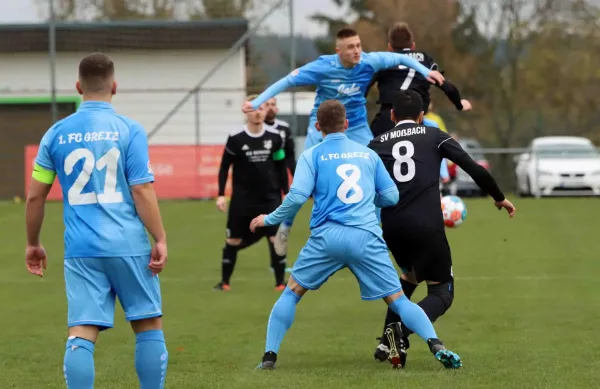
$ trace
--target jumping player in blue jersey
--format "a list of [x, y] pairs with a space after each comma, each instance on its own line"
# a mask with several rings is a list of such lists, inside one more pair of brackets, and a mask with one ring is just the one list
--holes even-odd
[[[162, 303], [158, 275], [165, 267], [167, 260], [167, 242], [153, 185], [154, 178], [149, 159], [146, 132], [140, 124], [115, 112], [111, 104], [116, 87], [113, 62], [105, 54], [95, 53], [84, 58], [79, 64], [79, 80], [76, 86], [84, 101], [76, 112], [52, 126], [43, 137], [38, 152], [27, 200], [26, 215], [27, 234], [26, 265], [32, 274], [42, 276], [46, 265], [46, 253], [39, 240], [46, 198], [57, 175], [62, 189], [64, 208], [65, 235], [64, 272], [68, 305], [68, 334], [63, 369], [67, 387], [75, 389], [92, 389], [94, 385], [94, 351], [99, 332], [114, 327], [115, 298], [119, 301], [136, 336], [135, 365], [141, 389], [160, 389], [164, 387], [168, 360], [168, 354], [162, 329]], [[155, 241], [153, 249], [146, 233], [146, 228]]]
[[[273, 370], [283, 337], [294, 321], [296, 306], [307, 291], [318, 289], [338, 270], [348, 267], [356, 277], [360, 287], [361, 299], [366, 300], [383, 299], [391, 309], [401, 315], [405, 324], [427, 342], [432, 353], [448, 368], [457, 368], [462, 366], [459, 356], [446, 349], [437, 336], [432, 324], [421, 308], [407, 299], [403, 292], [383, 239], [375, 208], [395, 205], [399, 199], [399, 192], [381, 160], [372, 150], [349, 139], [344, 133], [348, 126], [344, 106], [337, 100], [327, 100], [318, 108], [316, 128], [324, 134], [323, 141], [302, 153], [299, 159], [294, 180], [289, 193], [282, 205], [269, 215], [260, 215], [252, 221], [250, 227], [252, 231], [259, 227], [276, 225], [286, 218], [294, 216], [310, 196], [314, 196], [314, 205], [310, 224], [311, 234], [294, 265], [287, 286], [273, 308], [268, 323], [265, 353], [259, 368]], [[403, 367], [403, 356], [398, 354], [392, 328], [390, 328], [392, 348], [390, 359], [394, 367]]]
[[[403, 54], [388, 52], [364, 53], [362, 49], [360, 38], [355, 30], [351, 28], [343, 28], [336, 34], [336, 54], [320, 56], [317, 60], [306, 64], [275, 83], [268, 88], [254, 100], [243, 105], [243, 112], [252, 111], [272, 97], [293, 86], [312, 85], [317, 86], [314, 106], [311, 112], [305, 147], [307, 149], [319, 143], [322, 139], [322, 135], [315, 127], [317, 109], [323, 101], [334, 99], [338, 100], [344, 105], [348, 115], [349, 127], [346, 133], [348, 138], [366, 146], [374, 138], [368, 123], [365, 94], [374, 74], [381, 70], [396, 66], [403, 65], [414, 69], [432, 83], [443, 84], [444, 78], [438, 71], [427, 68], [411, 57]], [[287, 251], [287, 242], [289, 233], [293, 220], [286, 220], [280, 226], [273, 245], [278, 255], [285, 255]]]

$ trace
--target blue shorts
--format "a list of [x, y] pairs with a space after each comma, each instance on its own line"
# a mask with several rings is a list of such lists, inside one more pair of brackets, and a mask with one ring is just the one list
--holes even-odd
[[[346, 134], [348, 138], [361, 144], [367, 146], [373, 138], [373, 135], [369, 126], [365, 121], [364, 125], [350, 127], [346, 130]], [[311, 118], [309, 124], [307, 135], [305, 142], [305, 150], [316, 145], [321, 142], [323, 138], [321, 132], [317, 130], [315, 126], [316, 118]]]
[[344, 268], [349, 268], [359, 283], [362, 300], [373, 300], [386, 297], [402, 290], [398, 274], [391, 261], [387, 247], [382, 237], [377, 235], [373, 232], [354, 227], [345, 226], [330, 222], [313, 229], [307, 243], [303, 248], [294, 264], [292, 271], [292, 277], [305, 289], [314, 290], [319, 289], [328, 279], [331, 275]]
[[94, 325], [105, 329], [114, 327], [115, 298], [117, 297], [125, 313], [125, 320], [132, 321], [162, 316], [162, 305], [160, 287], [158, 276], [153, 276], [148, 266], [149, 262], [149, 255], [144, 256], [105, 258], [69, 258], [64, 260], [64, 272], [68, 305], [68, 327], [83, 325]]

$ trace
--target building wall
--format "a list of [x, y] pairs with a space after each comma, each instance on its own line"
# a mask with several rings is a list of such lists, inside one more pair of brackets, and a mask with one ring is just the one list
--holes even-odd
[[[137, 52], [127, 51], [108, 53], [115, 62], [118, 91], [113, 102], [117, 111], [138, 121], [150, 132], [186, 94], [186, 90], [196, 85], [225, 54], [226, 50]], [[198, 107], [196, 111], [196, 100], [193, 95], [151, 140], [149, 144], [223, 144], [228, 133], [238, 128], [243, 123], [244, 117], [240, 108], [245, 95], [245, 54], [243, 48], [223, 64], [204, 86], [198, 97]], [[0, 58], [0, 97], [48, 96], [50, 92], [50, 71], [47, 53], [1, 53]], [[77, 94], [74, 87], [77, 77], [77, 69], [80, 59], [88, 53], [71, 53], [59, 52], [56, 59], [56, 85], [59, 96], [71, 96]]]

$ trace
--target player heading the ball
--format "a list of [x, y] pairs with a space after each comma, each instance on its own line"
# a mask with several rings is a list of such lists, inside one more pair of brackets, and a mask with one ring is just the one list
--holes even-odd
[[[287, 286], [273, 308], [268, 322], [265, 352], [259, 368], [273, 370], [283, 337], [294, 321], [296, 306], [307, 291], [319, 289], [335, 272], [348, 267], [356, 277], [360, 287], [361, 299], [366, 300], [383, 299], [393, 311], [405, 317], [405, 323], [428, 343], [436, 358], [447, 367], [461, 367], [460, 357], [445, 348], [438, 339], [432, 324], [421, 308], [407, 299], [402, 290], [397, 273], [391, 262], [376, 214], [376, 207], [387, 207], [398, 203], [399, 194], [395, 184], [378, 156], [370, 149], [349, 139], [344, 133], [348, 126], [345, 109], [341, 102], [330, 100], [321, 103], [317, 113], [317, 127], [324, 135], [323, 142], [303, 152], [299, 159], [294, 179], [288, 195], [281, 206], [268, 215], [260, 215], [253, 220], [250, 226], [251, 231], [263, 226], [277, 225], [286, 218], [294, 216], [311, 195], [315, 198], [310, 224], [311, 234], [294, 265]], [[401, 367], [401, 356], [396, 354], [390, 359], [395, 367]]]

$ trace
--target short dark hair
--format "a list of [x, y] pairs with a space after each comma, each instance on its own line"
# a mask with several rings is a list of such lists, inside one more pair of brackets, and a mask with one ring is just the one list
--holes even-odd
[[393, 108], [394, 115], [397, 121], [410, 119], [413, 120], [417, 120], [423, 110], [423, 101], [421, 97], [417, 92], [410, 90], [405, 90], [398, 93], [394, 101]]
[[414, 40], [413, 35], [407, 23], [403, 22], [396, 22], [390, 29], [388, 33], [388, 40], [390, 45], [394, 51], [401, 51], [411, 47]]
[[325, 100], [319, 107], [317, 113], [317, 119], [321, 131], [327, 134], [344, 131], [346, 116], [346, 111], [344, 106], [338, 100]]
[[98, 93], [99, 92], [108, 92], [112, 87], [112, 82], [114, 75], [114, 63], [108, 56], [102, 53], [93, 53], [82, 59], [79, 65], [79, 79], [81, 87], [84, 92]]
[[350, 27], [344, 27], [338, 31], [336, 35], [336, 39], [344, 39], [352, 37], [357, 36], [359, 35], [357, 31], [354, 28]]

